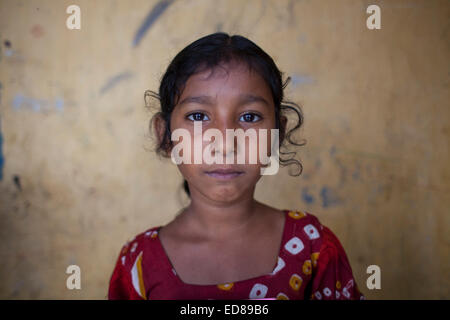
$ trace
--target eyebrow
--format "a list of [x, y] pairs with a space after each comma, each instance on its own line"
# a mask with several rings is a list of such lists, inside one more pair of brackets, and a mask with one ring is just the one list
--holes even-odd
[[[200, 96], [190, 96], [183, 99], [179, 104], [180, 106], [183, 105], [190, 103], [195, 103], [205, 105], [212, 105], [214, 104], [214, 100], [211, 96], [207, 96], [204, 95]], [[264, 104], [269, 107], [271, 105], [270, 104], [267, 100], [262, 97], [258, 95], [248, 94], [241, 94], [239, 97], [239, 105], [243, 105], [251, 103], [255, 103], [260, 102]]]
[[213, 99], [209, 96], [191, 96], [184, 98], [179, 104], [180, 106], [185, 104], [192, 103], [196, 103], [204, 105], [212, 105], [213, 103]]
[[270, 103], [267, 100], [260, 96], [251, 94], [243, 94], [241, 95], [240, 96], [240, 104], [242, 105], [251, 103], [260, 102], [264, 104], [268, 107], [270, 107]]

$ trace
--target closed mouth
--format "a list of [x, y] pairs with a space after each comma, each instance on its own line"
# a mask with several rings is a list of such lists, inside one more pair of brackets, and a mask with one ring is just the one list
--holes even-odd
[[245, 173], [244, 172], [233, 169], [214, 169], [216, 170], [206, 171], [205, 170], [205, 174], [212, 177], [226, 179], [233, 178], [241, 175]]

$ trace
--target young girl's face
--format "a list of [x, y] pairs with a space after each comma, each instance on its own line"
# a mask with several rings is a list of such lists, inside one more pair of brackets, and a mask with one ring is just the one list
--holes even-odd
[[[247, 65], [235, 62], [220, 65], [222, 66], [195, 74], [188, 79], [181, 95], [171, 115], [171, 132], [179, 128], [186, 129], [190, 134], [192, 143], [191, 152], [191, 164], [179, 164], [178, 168], [189, 184], [190, 193], [192, 199], [200, 197], [206, 200], [217, 202], [233, 202], [244, 197], [252, 197], [255, 186], [261, 176], [260, 172], [261, 164], [258, 146], [262, 143], [266, 143], [266, 150], [271, 151], [270, 129], [275, 129], [275, 109], [270, 89], [264, 80], [257, 72], [248, 70]], [[210, 127], [221, 131], [224, 143], [220, 150], [207, 151], [213, 156], [219, 151], [224, 164], [206, 164], [203, 155], [201, 164], [194, 164], [194, 121], [201, 121], [203, 135]], [[237, 150], [243, 150], [244, 146], [235, 144], [235, 152], [231, 150], [230, 145], [226, 146], [226, 129], [241, 129], [245, 131], [254, 128], [258, 136], [256, 141], [257, 159], [256, 164], [251, 164], [249, 160], [250, 147], [247, 137], [245, 145], [245, 164], [239, 164], [236, 155]], [[230, 169], [241, 173], [227, 177], [211, 173], [215, 169]], [[267, 129], [267, 138], [260, 142], [259, 135], [259, 129]], [[212, 141], [202, 142], [202, 156], [206, 148]], [[234, 164], [226, 164], [226, 157], [230, 158], [230, 154]]]

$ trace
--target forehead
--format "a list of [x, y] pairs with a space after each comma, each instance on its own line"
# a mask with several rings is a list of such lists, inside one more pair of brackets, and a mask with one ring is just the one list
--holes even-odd
[[223, 95], [228, 97], [237, 96], [244, 94], [255, 94], [263, 96], [267, 101], [271, 101], [272, 94], [268, 85], [261, 75], [254, 69], [250, 69], [246, 63], [231, 61], [233, 62], [223, 63], [213, 68], [206, 69], [192, 75], [187, 81], [180, 97], [180, 99], [187, 96], [200, 94], [213, 96], [215, 97]]

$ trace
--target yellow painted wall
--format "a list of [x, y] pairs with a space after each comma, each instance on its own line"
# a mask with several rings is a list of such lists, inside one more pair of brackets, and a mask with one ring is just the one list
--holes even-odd
[[[1, 169], [0, 194], [0, 299], [104, 299], [117, 254], [125, 241], [150, 227], [169, 222], [187, 201], [180, 188], [181, 176], [169, 160], [159, 160], [151, 150], [152, 141], [148, 135], [148, 121], [151, 115], [144, 107], [143, 94], [146, 89], [157, 90], [159, 80], [169, 62], [179, 50], [200, 37], [219, 30], [249, 37], [272, 56], [282, 71], [293, 78], [286, 98], [302, 104], [306, 123], [300, 133], [308, 144], [298, 150], [304, 167], [302, 177], [290, 177], [286, 167], [276, 176], [264, 177], [257, 187], [257, 199], [275, 207], [306, 210], [314, 214], [338, 235], [347, 252], [360, 288], [369, 299], [387, 299], [450, 298], [449, 219], [450, 208], [449, 129], [449, 27], [450, 3], [446, 0], [377, 1], [373, 0], [282, 1], [278, 0], [173, 1], [157, 14], [164, 5], [157, 1], [132, 0], [10, 1], [1, 0], [0, 5], [0, 159]], [[65, 269], [72, 263], [81, 267], [81, 290], [67, 290]], [[380, 265], [382, 290], [368, 290], [366, 268], [371, 264]], [[75, 3], [81, 7], [81, 30], [68, 30], [66, 7]], [[368, 30], [366, 9], [372, 3], [381, 7], [381, 30]], [[138, 33], [147, 18], [152, 24]]]

